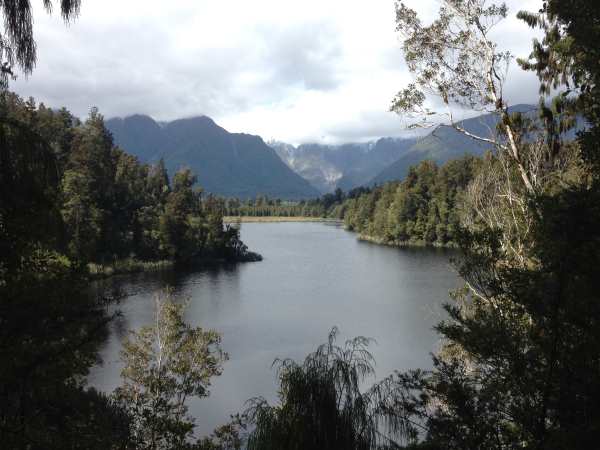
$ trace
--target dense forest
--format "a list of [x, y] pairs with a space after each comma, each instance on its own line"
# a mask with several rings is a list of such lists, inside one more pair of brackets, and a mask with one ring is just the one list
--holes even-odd
[[[257, 260], [259, 256], [249, 251], [240, 239], [239, 230], [223, 224], [222, 216], [213, 199], [195, 186], [195, 176], [188, 170], [181, 170], [170, 177], [163, 164], [145, 165], [115, 146], [101, 116], [94, 108], [83, 123], [65, 109], [53, 110], [30, 99], [26, 101], [6, 89], [12, 75], [10, 66], [5, 64], [1, 70], [0, 103], [0, 352], [3, 362], [0, 374], [0, 444], [6, 449], [111, 448], [133, 448], [131, 430], [133, 416], [126, 400], [101, 394], [86, 386], [86, 376], [90, 367], [98, 361], [98, 346], [104, 339], [107, 324], [119, 313], [111, 309], [119, 300], [119, 293], [92, 294], [89, 289], [90, 275], [109, 275], [115, 271], [128, 271], [215, 260]], [[26, 72], [32, 68], [31, 27], [27, 27], [29, 2], [14, 7], [2, 2], [0, 12], [10, 20], [12, 43], [6, 47], [3, 34], [0, 44], [1, 55], [19, 63]], [[65, 19], [76, 13], [79, 2], [63, 2], [61, 6]]]
[[387, 244], [401, 245], [406, 244], [455, 245], [460, 224], [460, 218], [465, 190], [474, 177], [481, 160], [470, 156], [447, 163], [441, 167], [430, 161], [424, 161], [415, 167], [411, 167], [406, 178], [401, 182], [391, 182], [375, 188], [371, 192], [346, 200], [331, 213], [340, 215], [349, 230], [358, 232], [363, 238]]
[[[559, 450], [596, 448], [600, 439], [600, 226], [600, 4], [594, 0], [546, 0], [535, 13], [519, 12], [518, 17], [544, 36], [518, 65], [538, 76], [541, 87], [538, 119], [511, 112], [503, 93], [511, 57], [491, 39], [493, 27], [508, 17], [507, 7], [483, 1], [442, 0], [437, 19], [425, 26], [417, 12], [397, 1], [395, 18], [407, 66], [414, 79], [393, 98], [391, 109], [404, 116], [421, 118], [420, 126], [430, 126], [436, 112], [428, 109], [426, 99], [433, 94], [443, 105], [486, 111], [499, 117], [495, 139], [483, 138], [464, 130], [451, 114], [445, 118], [453, 129], [490, 146], [491, 152], [482, 159], [464, 158], [439, 167], [427, 161], [413, 168], [404, 181], [346, 195], [339, 191], [313, 203], [283, 204], [267, 201], [239, 204], [204, 196], [194, 188], [194, 175], [185, 169], [169, 177], [162, 165], [147, 166], [115, 147], [96, 109], [82, 124], [65, 109], [57, 111], [23, 100], [7, 91], [15, 70], [33, 71], [36, 53], [30, 2], [0, 2], [5, 27], [0, 37], [0, 352], [0, 443], [7, 449], [248, 449], [252, 450], [527, 449]], [[88, 295], [89, 263], [106, 264], [125, 258], [188, 262], [200, 257], [244, 257], [247, 253], [235, 228], [223, 228], [223, 213], [259, 214], [286, 208], [286, 214], [337, 215], [358, 231], [388, 242], [453, 243], [460, 252], [454, 263], [465, 285], [449, 298], [446, 318], [436, 328], [442, 344], [430, 370], [399, 371], [365, 389], [363, 381], [375, 372], [368, 339], [359, 337], [339, 345], [335, 327], [325, 343], [303, 361], [277, 360], [278, 399], [274, 405], [261, 398], [251, 399], [246, 410], [207, 437], [197, 438], [185, 403], [190, 397], [206, 397], [211, 378], [221, 374], [226, 356], [218, 333], [186, 324], [182, 304], [173, 301], [169, 290], [156, 298], [153, 324], [130, 333], [122, 348], [122, 385], [110, 395], [86, 387], [86, 374], [95, 361], [117, 297]], [[79, 1], [60, 1], [61, 15], [69, 21], [79, 13]], [[572, 143], [564, 137], [581, 116], [587, 125]]]
[[98, 448], [109, 442], [126, 442], [128, 421], [124, 407], [91, 389], [84, 388], [86, 371], [96, 360], [97, 345], [103, 338], [105, 326], [114, 315], [107, 312], [107, 307], [119, 299], [113, 293], [94, 297], [88, 293], [87, 286], [90, 275], [106, 275], [118, 271], [143, 270], [173, 264], [189, 264], [223, 259], [233, 261], [258, 260], [259, 256], [249, 251], [240, 239], [239, 228], [224, 226], [220, 208], [211, 196], [203, 197], [192, 173], [184, 168], [170, 178], [162, 163], [152, 166], [141, 164], [132, 156], [115, 147], [99, 113], [93, 108], [86, 122], [81, 122], [65, 109], [55, 111], [5, 91], [0, 100], [0, 248], [1, 345], [4, 369], [0, 375], [0, 431], [5, 448]]
[[[201, 188], [195, 187], [196, 179], [190, 169], [181, 169], [170, 178], [162, 161], [153, 166], [139, 163], [137, 159], [115, 146], [100, 114], [96, 109], [92, 109], [88, 118], [82, 123], [65, 109], [55, 111], [42, 105], [36, 106], [33, 98], [25, 101], [13, 94], [5, 94], [3, 104], [5, 117], [4, 134], [7, 144], [16, 146], [23, 137], [18, 133], [26, 128], [29, 138], [45, 147], [53, 161], [52, 171], [57, 183], [53, 207], [57, 215], [56, 232], [58, 249], [73, 261], [109, 264], [128, 258], [144, 261], [162, 261], [189, 262], [195, 259], [224, 258], [234, 260], [252, 257], [239, 239], [239, 231], [231, 226], [224, 227], [220, 210], [211, 196], [203, 197]], [[7, 170], [15, 168], [17, 154], [7, 155], [14, 160], [5, 161]]]
[[418, 165], [410, 168], [407, 177], [401, 182], [390, 182], [371, 188], [356, 188], [346, 194], [339, 189], [334, 194], [326, 194], [319, 199], [297, 202], [288, 202], [260, 197], [254, 200], [242, 202], [235, 199], [221, 199], [225, 215], [232, 216], [267, 217], [272, 216], [296, 216], [329, 218], [341, 220], [347, 229], [359, 233], [360, 238], [391, 245], [431, 245], [446, 246], [455, 245], [464, 205], [465, 191], [482, 165], [482, 159], [472, 156], [466, 156], [460, 159], [453, 160], [439, 167], [432, 161], [424, 161]]

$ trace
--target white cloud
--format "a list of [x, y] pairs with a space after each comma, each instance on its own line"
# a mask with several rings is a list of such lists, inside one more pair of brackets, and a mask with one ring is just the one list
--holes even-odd
[[[310, 141], [339, 142], [371, 139], [381, 136], [401, 134], [403, 125], [399, 118], [387, 112], [392, 96], [410, 79], [403, 62], [394, 21], [394, 4], [392, 0], [359, 1], [355, 0], [256, 0], [251, 2], [228, 0], [181, 0], [170, 2], [151, 0], [83, 0], [80, 18], [66, 27], [58, 15], [48, 16], [39, 8], [35, 14], [35, 30], [39, 53], [37, 67], [29, 78], [20, 77], [12, 87], [23, 96], [31, 95], [52, 106], [65, 106], [81, 117], [95, 104], [106, 117], [144, 112], [162, 121], [206, 113], [230, 131], [242, 131], [296, 143]], [[515, 54], [524, 57], [529, 51], [532, 32], [522, 23], [511, 17], [498, 30], [498, 38]], [[513, 102], [535, 102], [535, 78], [513, 67], [507, 93]], [[406, 2], [431, 19], [437, 8], [437, 1], [412, 0]], [[518, 8], [536, 10], [539, 1], [510, 1], [514, 14]]]

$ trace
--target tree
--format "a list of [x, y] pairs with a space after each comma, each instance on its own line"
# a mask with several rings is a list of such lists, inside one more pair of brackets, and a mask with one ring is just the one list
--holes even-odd
[[197, 255], [202, 246], [202, 231], [197, 221], [193, 220], [193, 216], [199, 215], [200, 201], [199, 193], [193, 189], [196, 178], [189, 169], [184, 169], [176, 173], [173, 180], [173, 187], [167, 196], [164, 210], [160, 218], [159, 227], [161, 246], [163, 250], [168, 256], [177, 260], [185, 260]]
[[[524, 121], [520, 112], [511, 112], [503, 94], [507, 70], [512, 57], [509, 52], [499, 50], [497, 44], [490, 38], [490, 33], [497, 24], [507, 17], [508, 9], [504, 4], [497, 5], [486, 0], [443, 0], [439, 12], [439, 16], [430, 26], [424, 26], [415, 11], [407, 7], [399, 0], [396, 4], [396, 15], [397, 31], [404, 36], [403, 50], [408, 68], [415, 78], [414, 82], [399, 92], [392, 102], [391, 109], [400, 114], [422, 118], [422, 122], [415, 122], [413, 126], [432, 126], [431, 117], [437, 114], [426, 106], [427, 94], [438, 98], [447, 109], [446, 115], [454, 129], [476, 140], [488, 143], [499, 155], [508, 158], [517, 169], [526, 191], [531, 194], [539, 190], [537, 182], [540, 177], [537, 173], [545, 167], [536, 163], [540, 153], [546, 156], [554, 156], [544, 150], [542, 137], [534, 135], [542, 133], [531, 122]], [[487, 133], [467, 131], [454, 117], [452, 106], [494, 114], [499, 118], [498, 132], [491, 130]], [[528, 136], [529, 144], [525, 141], [524, 136]]]
[[132, 420], [132, 435], [137, 449], [158, 449], [187, 448], [194, 429], [194, 420], [188, 415], [186, 403], [190, 396], [201, 397], [209, 396], [210, 379], [221, 374], [223, 363], [227, 360], [227, 356], [220, 348], [221, 339], [218, 333], [188, 326], [183, 319], [184, 306], [173, 302], [169, 290], [156, 296], [154, 323], [135, 332], [123, 345], [122, 356], [124, 367], [122, 371], [123, 385], [115, 391], [115, 398], [128, 412]]
[[157, 203], [164, 203], [166, 196], [170, 190], [170, 185], [167, 171], [165, 165], [164, 161], [161, 157], [158, 164], [151, 167], [148, 176], [148, 187], [151, 194]]
[[[596, 445], [599, 433], [598, 391], [600, 335], [597, 330], [600, 314], [598, 307], [599, 196], [593, 182], [595, 168], [582, 159], [577, 145], [563, 143], [562, 136], [570, 125], [560, 120], [561, 104], [560, 100], [554, 104], [554, 112], [544, 106], [540, 108], [542, 120], [537, 123], [524, 116], [513, 116], [501, 123], [509, 145], [485, 157], [479, 174], [469, 188], [462, 226], [458, 233], [461, 256], [455, 261], [466, 286], [454, 294], [454, 302], [446, 306], [449, 317], [437, 327], [444, 340], [444, 347], [434, 358], [434, 369], [429, 373], [411, 372], [397, 375], [398, 388], [404, 391], [399, 407], [413, 433], [421, 429], [414, 424], [424, 424], [421, 448], [476, 449], [534, 448], [541, 449], [587, 448]], [[410, 35], [407, 44], [409, 64], [424, 63], [423, 82], [433, 81], [439, 92], [462, 96], [460, 86], [466, 86], [477, 71], [493, 75], [489, 47], [481, 65], [449, 72], [452, 83], [443, 84], [446, 56], [469, 41], [471, 34], [453, 33], [457, 13], [484, 38], [487, 27], [479, 25], [479, 17], [486, 12], [507, 14], [502, 7], [486, 7], [479, 1], [446, 1], [439, 18], [431, 28], [422, 28], [423, 36]], [[509, 127], [517, 129], [539, 129], [546, 135], [532, 144], [525, 139], [520, 141], [518, 155], [511, 151]], [[421, 26], [413, 12], [401, 6], [399, 16], [416, 30]], [[548, 27], [545, 42], [553, 41], [561, 28]], [[569, 63], [552, 55], [539, 66]], [[409, 104], [409, 96], [399, 99], [401, 108]], [[566, 11], [571, 11], [572, 2], [563, 2]], [[559, 88], [568, 80], [564, 78], [552, 87]], [[540, 46], [536, 43], [536, 52], [546, 58]], [[423, 97], [417, 97], [413, 105], [423, 104]], [[565, 44], [568, 48], [571, 39], [566, 31]], [[519, 155], [530, 158], [526, 165]], [[412, 47], [419, 41], [425, 48]], [[488, 82], [489, 91], [495, 82]]]
[[271, 406], [262, 398], [252, 399], [250, 408], [245, 413], [246, 420], [254, 427], [248, 438], [247, 449], [279, 449], [318, 450], [325, 449], [334, 450], [383, 449], [396, 447], [393, 437], [405, 435], [405, 431], [395, 419], [395, 415], [386, 400], [392, 398], [387, 390], [387, 384], [376, 385], [365, 392], [360, 391], [362, 382], [374, 373], [373, 365], [374, 361], [367, 349], [370, 339], [358, 337], [348, 341], [342, 346], [336, 345], [338, 331], [335, 327], [329, 335], [328, 341], [307, 357], [302, 364], [289, 360], [275, 361], [278, 367], [279, 391], [279, 405]]
[[[0, 355], [4, 363], [0, 372], [0, 442], [7, 448], [105, 448], [127, 437], [120, 425], [127, 422], [121, 412], [103, 396], [86, 389], [83, 381], [89, 367], [96, 361], [97, 350], [106, 322], [111, 318], [106, 315], [106, 299], [91, 296], [86, 288], [85, 271], [61, 253], [63, 241], [63, 226], [60, 213], [60, 173], [53, 147], [31, 126], [17, 117], [24, 111], [16, 109], [0, 125]], [[30, 107], [16, 101], [17, 106]]]
[[96, 108], [92, 108], [89, 117], [83, 126], [76, 129], [63, 180], [63, 192], [64, 196], [62, 212], [70, 239], [70, 256], [85, 262], [97, 260], [100, 253], [105, 253], [101, 256], [112, 256], [113, 238], [107, 227], [115, 221], [110, 213], [113, 208], [114, 182], [116, 167], [112, 152], [113, 148], [112, 138], [104, 126], [103, 118]]
[[[572, 122], [577, 114], [582, 115], [588, 123], [587, 129], [579, 132], [578, 138], [583, 154], [587, 161], [595, 165], [597, 174], [600, 166], [600, 152], [598, 148], [600, 136], [600, 52], [596, 43], [600, 34], [600, 26], [597, 19], [600, 14], [600, 4], [592, 0], [575, 0], [563, 1], [552, 0], [544, 1], [538, 13], [522, 11], [517, 15], [532, 27], [541, 29], [544, 33], [542, 41], [534, 40], [533, 50], [528, 59], [518, 61], [524, 69], [536, 72], [541, 82], [540, 91], [542, 95], [552, 95], [553, 91], [560, 90], [554, 101], [559, 110], [570, 112]], [[553, 120], [557, 107], [554, 111], [546, 110], [547, 120]]]
[[[14, 77], [13, 66], [17, 65], [27, 74], [33, 70], [36, 60], [36, 45], [33, 34], [33, 20], [30, 0], [22, 1], [3, 1], [0, 5], [0, 10], [4, 19], [5, 30], [0, 34], [0, 88], [6, 89], [8, 82], [8, 77]], [[66, 22], [72, 19], [79, 13], [80, 0], [61, 0], [60, 5], [62, 17]], [[52, 0], [43, 0], [45, 10], [51, 13], [53, 4]]]
[[117, 148], [112, 149], [112, 158], [115, 162], [113, 197], [112, 208], [121, 213], [112, 215], [111, 235], [114, 252], [119, 258], [135, 255], [139, 258], [149, 258], [145, 253], [147, 242], [144, 238], [144, 227], [154, 225], [145, 223], [142, 210], [153, 203], [148, 191], [148, 175], [149, 167], [140, 163], [136, 157], [128, 154]]
[[62, 206], [62, 216], [69, 234], [68, 250], [71, 257], [83, 262], [95, 260], [102, 231], [103, 215], [94, 200], [89, 181], [86, 175], [73, 170], [66, 170], [62, 184], [62, 190], [65, 200]]

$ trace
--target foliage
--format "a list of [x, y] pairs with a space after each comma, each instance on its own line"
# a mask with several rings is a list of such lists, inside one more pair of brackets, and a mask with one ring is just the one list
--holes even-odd
[[410, 421], [424, 423], [427, 431], [422, 444], [424, 448], [468, 449], [541, 448], [547, 449], [590, 448], [596, 444], [599, 430], [596, 405], [598, 401], [598, 345], [600, 338], [597, 328], [600, 311], [597, 307], [598, 277], [598, 195], [586, 188], [574, 187], [536, 199], [540, 214], [531, 228], [528, 264], [524, 265], [503, 248], [501, 233], [487, 228], [461, 235], [462, 258], [457, 265], [469, 288], [456, 294], [456, 303], [447, 305], [449, 318], [437, 327], [446, 342], [445, 348], [434, 360], [434, 371], [427, 374], [399, 374], [396, 379], [400, 389], [420, 393], [403, 402], [403, 411], [411, 411]]
[[193, 448], [189, 441], [193, 434], [194, 420], [187, 413], [186, 403], [189, 397], [204, 397], [209, 395], [210, 379], [221, 374], [223, 362], [227, 359], [227, 355], [220, 349], [220, 336], [215, 332], [192, 327], [185, 323], [183, 318], [184, 306], [173, 302], [169, 291], [156, 297], [155, 321], [153, 325], [144, 327], [137, 332], [132, 332], [132, 336], [123, 344], [122, 357], [124, 367], [122, 371], [123, 385], [115, 391], [115, 397], [131, 417], [132, 437], [137, 449], [153, 449]]
[[491, 106], [494, 111], [502, 91], [506, 69], [510, 59], [510, 53], [499, 51], [489, 37], [490, 32], [508, 13], [505, 5], [490, 4], [484, 0], [465, 1], [459, 0], [444, 0], [441, 5], [438, 18], [428, 26], [424, 26], [416, 13], [401, 2], [396, 2], [396, 30], [404, 36], [403, 47], [405, 59], [410, 71], [415, 74], [415, 82], [399, 93], [393, 101], [392, 109], [401, 112], [419, 112], [423, 118], [435, 114], [425, 107], [426, 94], [434, 94], [440, 97], [445, 104], [455, 103], [472, 108], [486, 110]]
[[[515, 141], [516, 153], [502, 149], [484, 159], [479, 172], [467, 189], [462, 226], [456, 236], [462, 256], [455, 262], [466, 286], [453, 295], [454, 302], [446, 306], [449, 317], [437, 327], [444, 340], [444, 348], [434, 359], [434, 371], [397, 374], [394, 381], [403, 392], [398, 410], [414, 433], [424, 427], [419, 448], [476, 449], [535, 448], [540, 449], [589, 448], [597, 445], [600, 422], [597, 411], [600, 337], [597, 330], [600, 313], [598, 309], [599, 205], [600, 197], [596, 186], [597, 170], [585, 150], [587, 132], [581, 133], [578, 143], [565, 143], [562, 136], [572, 125], [564, 114], [565, 99], [560, 97], [550, 108], [541, 100], [541, 122], [534, 123], [517, 114], [504, 123], [506, 136], [510, 141], [510, 129], [539, 131], [546, 138]], [[597, 75], [597, 67], [568, 67], [577, 60], [570, 43], [582, 32], [549, 25], [543, 45], [535, 44], [536, 64], [525, 67], [538, 69], [546, 94], [548, 85], [560, 89], [569, 77], [555, 77], [557, 67], [565, 63], [563, 74], [589, 70], [584, 77], [590, 79]], [[554, 23], [556, 10], [563, 9], [577, 16], [592, 12], [591, 2], [580, 2], [581, 9], [575, 14], [573, 2], [546, 2], [540, 16], [520, 15], [533, 24]], [[598, 38], [597, 28], [590, 27], [585, 41]], [[444, 2], [472, 6], [479, 2]]]
[[[64, 229], [60, 212], [60, 172], [58, 168], [62, 161], [65, 140], [72, 117], [62, 110], [52, 114], [52, 119], [40, 127], [34, 126], [38, 118], [48, 118], [49, 110], [42, 108], [36, 113], [33, 101], [19, 102], [19, 108], [13, 108], [15, 98], [5, 91], [9, 77], [14, 77], [13, 65], [18, 65], [26, 74], [32, 71], [36, 57], [36, 46], [33, 37], [30, 1], [5, 1], [0, 3], [5, 28], [0, 35], [0, 353], [3, 363], [0, 372], [0, 440], [4, 448], [43, 449], [47, 448], [98, 449], [126, 447], [128, 438], [128, 417], [121, 408], [104, 395], [85, 387], [85, 376], [89, 367], [96, 361], [98, 344], [103, 337], [104, 325], [111, 318], [106, 315], [105, 307], [111, 300], [87, 295], [85, 287], [85, 273], [82, 266], [70, 260], [64, 253]], [[79, 1], [62, 0], [61, 13], [67, 21], [78, 13]], [[44, 7], [50, 12], [52, 1], [44, 0]], [[59, 122], [61, 132], [54, 133]]]
[[219, 427], [209, 436], [199, 439], [196, 444], [199, 450], [238, 450], [242, 449], [246, 441], [246, 433], [247, 425], [242, 417], [239, 414], [232, 417], [231, 422]]
[[[3, 17], [4, 29], [0, 36], [0, 89], [6, 89], [9, 76], [14, 78], [13, 65], [18, 65], [26, 74], [32, 71], [36, 61], [36, 44], [33, 34], [33, 20], [30, 0], [23, 1], [4, 1], [0, 3], [0, 10]], [[60, 4], [62, 17], [65, 21], [69, 21], [78, 14], [81, 0], [61, 0]], [[43, 4], [46, 11], [51, 12], [53, 4], [52, 0], [43, 0]]]
[[309, 217], [322, 218], [326, 217], [340, 219], [343, 217], [339, 208], [346, 199], [355, 198], [364, 193], [370, 192], [370, 188], [359, 187], [344, 193], [340, 188], [336, 189], [334, 193], [326, 194], [316, 199], [296, 201], [288, 201], [280, 199], [273, 199], [263, 196], [257, 196], [257, 198], [244, 201], [232, 198], [226, 199], [216, 199], [220, 204], [224, 215], [232, 217]]
[[[72, 259], [82, 263], [92, 262], [109, 266], [119, 260], [133, 258], [146, 261], [171, 260], [179, 262], [188, 262], [198, 259], [245, 258], [247, 251], [240, 242], [239, 235], [223, 226], [221, 212], [211, 197], [203, 198], [201, 190], [195, 187], [195, 176], [187, 169], [182, 169], [175, 174], [171, 183], [163, 162], [153, 166], [141, 164], [133, 157], [114, 146], [111, 135], [105, 127], [103, 118], [94, 107], [85, 123], [81, 123], [66, 110], [54, 111], [42, 105], [36, 106], [32, 99], [25, 102], [15, 95], [5, 93], [6, 114], [13, 127], [20, 127], [38, 138], [39, 145], [44, 145], [55, 162], [51, 172], [45, 174], [58, 180], [60, 186], [51, 202], [55, 217], [56, 235], [60, 236], [60, 249]], [[14, 165], [8, 176], [12, 176], [21, 156], [15, 153], [9, 156], [7, 163]]]
[[343, 204], [344, 222], [347, 228], [357, 232], [365, 237], [387, 244], [419, 243], [441, 245], [455, 245], [460, 221], [462, 198], [467, 187], [475, 175], [479, 162], [478, 158], [466, 156], [461, 159], [451, 161], [440, 167], [429, 161], [424, 161], [415, 167], [411, 167], [405, 180], [401, 183], [391, 182], [375, 189], [371, 192], [349, 200]]
[[[505, 4], [498, 5], [487, 0], [442, 0], [438, 17], [431, 25], [424, 26], [415, 11], [409, 8], [401, 1], [396, 2], [396, 16], [397, 30], [404, 38], [403, 48], [406, 62], [415, 79], [412, 84], [400, 91], [392, 103], [391, 110], [401, 114], [422, 117], [422, 122], [414, 125], [427, 127], [435, 125], [430, 119], [435, 113], [426, 106], [427, 95], [434, 95], [448, 108], [447, 117], [455, 130], [474, 140], [490, 144], [498, 155], [508, 159], [517, 169], [527, 191], [531, 194], [539, 192], [536, 171], [543, 170], [540, 159], [547, 160], [555, 157], [555, 148], [548, 148], [543, 141], [548, 140], [548, 126], [540, 128], [536, 122], [524, 119], [520, 112], [511, 113], [503, 93], [509, 64], [512, 58], [509, 52], [501, 51], [491, 37], [494, 27], [507, 17], [508, 10]], [[473, 133], [455, 119], [451, 108], [456, 107], [472, 110], [483, 111], [496, 115], [498, 122], [497, 130], [489, 129], [487, 133]]]
[[555, 98], [553, 110], [547, 110], [546, 114], [551, 121], [559, 112], [565, 113], [573, 119], [573, 115], [580, 114], [586, 119], [588, 128], [579, 133], [579, 140], [584, 158], [590, 163], [596, 166], [596, 173], [600, 165], [600, 153], [597, 148], [600, 137], [600, 130], [597, 124], [600, 123], [600, 56], [597, 44], [600, 28], [597, 18], [600, 13], [600, 4], [592, 0], [574, 0], [564, 1], [551, 0], [544, 1], [538, 13], [522, 11], [517, 16], [532, 27], [539, 28], [545, 33], [542, 41], [535, 40], [532, 52], [528, 59], [518, 61], [524, 69], [536, 72], [541, 83], [540, 90], [541, 95], [550, 95], [558, 89], [559, 93]]
[[58, 203], [60, 196], [60, 175], [57, 169], [57, 157], [52, 147], [27, 121], [33, 111], [31, 102], [22, 105], [19, 118], [8, 114], [3, 95], [0, 104], [0, 351], [3, 363], [0, 372], [0, 440], [5, 448], [106, 448], [117, 442], [126, 441], [126, 417], [119, 408], [103, 396], [84, 387], [84, 379], [88, 369], [97, 359], [97, 346], [103, 338], [104, 326], [109, 319], [104, 308], [113, 299], [93, 297], [86, 292], [86, 280], [84, 268], [63, 254], [63, 226]]
[[244, 416], [254, 428], [248, 437], [247, 446], [248, 450], [287, 449], [315, 450], [320, 449], [381, 449], [395, 446], [392, 437], [404, 435], [404, 428], [400, 427], [382, 400], [385, 386], [377, 385], [365, 392], [360, 390], [363, 381], [374, 374], [373, 359], [367, 348], [370, 339], [358, 337], [348, 341], [342, 347], [335, 343], [338, 331], [335, 327], [329, 335], [328, 341], [307, 357], [302, 364], [287, 360], [277, 361], [279, 385], [279, 405], [271, 406], [262, 398], [253, 399]]
[[[192, 186], [193, 176], [185, 170], [175, 176], [172, 187], [163, 165], [147, 166], [113, 146], [111, 137], [104, 126], [102, 116], [94, 109], [83, 124], [64, 109], [56, 111], [4, 91], [0, 100], [0, 350], [4, 363], [0, 373], [0, 436], [4, 445], [13, 448], [105, 448], [127, 442], [129, 429], [127, 412], [119, 405], [85, 387], [85, 377], [90, 366], [97, 362], [97, 347], [104, 337], [105, 325], [111, 318], [105, 309], [115, 298], [97, 298], [87, 293], [88, 267], [110, 266], [121, 270], [191, 261], [195, 258], [226, 258], [237, 260], [253, 256], [239, 238], [239, 230], [223, 227], [221, 213]], [[161, 229], [161, 223], [175, 224], [177, 235], [169, 228]]]

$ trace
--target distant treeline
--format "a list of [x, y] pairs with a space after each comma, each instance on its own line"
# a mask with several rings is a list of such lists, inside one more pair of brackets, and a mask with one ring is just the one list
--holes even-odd
[[350, 191], [346, 194], [339, 187], [334, 193], [326, 194], [321, 197], [316, 199], [297, 201], [291, 201], [278, 199], [274, 199], [264, 196], [257, 196], [256, 199], [251, 199], [243, 201], [235, 198], [219, 199], [222, 206], [224, 215], [229, 216], [266, 217], [334, 217], [332, 214], [332, 209], [340, 205], [346, 200], [352, 198], [356, 198], [363, 194], [370, 192], [369, 188], [359, 187]]
[[298, 216], [336, 218], [342, 220], [347, 228], [358, 233], [364, 238], [387, 244], [401, 245], [406, 244], [453, 245], [460, 221], [461, 197], [466, 188], [475, 175], [481, 159], [473, 156], [465, 156], [447, 163], [440, 167], [432, 161], [424, 161], [410, 169], [406, 178], [400, 182], [391, 182], [372, 188], [361, 187], [345, 193], [338, 189], [333, 193], [325, 195], [318, 199], [298, 202], [289, 202], [261, 197], [243, 202], [236, 199], [220, 200], [226, 216]]
[[[57, 189], [52, 195], [53, 222], [48, 232], [55, 231], [57, 247], [73, 261], [107, 264], [123, 259], [187, 261], [197, 258], [243, 258], [249, 253], [239, 238], [239, 230], [223, 226], [221, 210], [211, 196], [203, 198], [201, 190], [194, 187], [196, 179], [189, 169], [181, 169], [170, 179], [162, 161], [155, 165], [142, 164], [133, 156], [116, 147], [101, 115], [93, 108], [86, 122], [82, 122], [65, 109], [53, 110], [41, 104], [37, 107], [32, 99], [25, 101], [15, 95], [6, 95], [6, 110], [5, 131], [7, 141], [22, 141], [23, 148], [30, 144], [46, 146], [54, 156], [52, 177], [57, 179]], [[15, 171], [24, 155], [15, 154], [5, 155], [14, 159], [12, 165]]]

